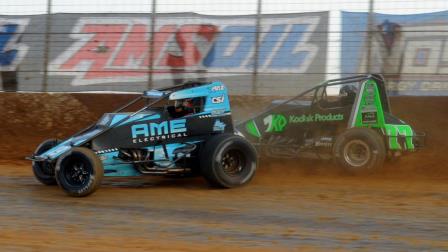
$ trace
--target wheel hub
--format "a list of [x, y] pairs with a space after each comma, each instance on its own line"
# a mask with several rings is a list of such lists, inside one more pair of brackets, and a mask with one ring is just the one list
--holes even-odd
[[239, 151], [235, 150], [230, 150], [224, 154], [222, 159], [221, 164], [225, 173], [230, 176], [235, 176], [242, 172], [243, 168], [243, 157], [241, 153]]
[[88, 172], [84, 169], [84, 165], [83, 164], [73, 165], [72, 179], [80, 183], [83, 183], [85, 180], [88, 174]]
[[350, 165], [355, 167], [359, 167], [363, 166], [368, 163], [371, 157], [370, 146], [369, 148], [368, 144], [361, 140], [357, 139], [348, 142], [345, 146], [343, 152], [345, 161]]
[[90, 171], [88, 167], [82, 162], [78, 162], [74, 161], [69, 164], [68, 163], [69, 167], [65, 170], [65, 176], [68, 183], [75, 186], [83, 186], [88, 180], [90, 176]]

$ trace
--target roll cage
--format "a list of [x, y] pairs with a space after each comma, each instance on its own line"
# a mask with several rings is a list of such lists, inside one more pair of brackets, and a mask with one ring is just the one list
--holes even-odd
[[[204, 85], [210, 84], [212, 82], [187, 82], [181, 85], [172, 86], [155, 90], [149, 90], [155, 92], [159, 92], [160, 96], [148, 96], [146, 92], [115, 110], [115, 111], [109, 113], [119, 113], [140, 101], [145, 99], [150, 101], [141, 108], [118, 121], [113, 124], [115, 125], [119, 125], [127, 120], [140, 113], [144, 111], [163, 100], [168, 99], [171, 93], [181, 90]], [[93, 127], [97, 124], [97, 121], [73, 135], [72, 137], [75, 137], [87, 131]], [[93, 138], [103, 134], [113, 127], [111, 124], [109, 127], [103, 130], [103, 131], [92, 137]]]
[[319, 103], [320, 100], [327, 95], [327, 87], [335, 87], [346, 84], [354, 84], [358, 85], [355, 99], [353, 102], [355, 103], [359, 97], [359, 93], [361, 85], [366, 81], [370, 79], [374, 79], [377, 84], [379, 91], [383, 109], [384, 112], [390, 113], [390, 106], [389, 99], [387, 93], [383, 76], [379, 74], [369, 74], [367, 75], [360, 75], [336, 79], [328, 80], [321, 83], [316, 86], [301, 93], [293, 97], [281, 102], [271, 106], [267, 109], [260, 112], [250, 118], [245, 120], [238, 123], [240, 125], [255, 118], [256, 118], [265, 113], [287, 104], [294, 104], [297, 100], [309, 101], [309, 106], [320, 106]]

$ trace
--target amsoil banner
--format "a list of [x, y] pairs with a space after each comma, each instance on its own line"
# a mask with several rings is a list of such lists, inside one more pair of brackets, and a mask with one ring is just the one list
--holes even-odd
[[[258, 82], [254, 90], [252, 84], [254, 64], [255, 46], [257, 33], [255, 16], [208, 16], [189, 13], [157, 15], [153, 46], [150, 41], [151, 17], [146, 14], [54, 14], [51, 18], [48, 67], [48, 91], [84, 91], [93, 90], [116, 91], [141, 91], [148, 88], [148, 72], [152, 72], [153, 82], [149, 86], [157, 87], [175, 84], [191, 79], [221, 80], [227, 84], [232, 92], [242, 94], [254, 92], [260, 94], [291, 95], [310, 87], [325, 79], [327, 46], [328, 12], [297, 14], [267, 15], [262, 16], [258, 58]], [[44, 66], [46, 15], [34, 16], [14, 16], [0, 17], [0, 70], [8, 74], [17, 80], [19, 90], [41, 90]]]
[[[407, 15], [397, 15], [375, 14], [370, 53], [371, 72], [384, 74], [387, 80], [388, 87], [392, 94], [407, 95], [448, 95], [448, 11], [441, 12]], [[342, 12], [341, 69], [343, 74], [361, 73], [366, 72], [368, 53], [368, 42], [367, 38], [368, 14], [355, 12]]]

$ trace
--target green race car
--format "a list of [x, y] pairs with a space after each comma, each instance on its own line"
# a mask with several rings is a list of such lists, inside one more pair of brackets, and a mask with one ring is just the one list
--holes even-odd
[[351, 171], [361, 171], [372, 170], [383, 165], [386, 158], [395, 159], [405, 152], [411, 152], [423, 146], [424, 134], [419, 134], [408, 124], [391, 113], [390, 104], [382, 75], [371, 74], [332, 80], [327, 81], [289, 100], [274, 101], [268, 109], [249, 119], [240, 123], [237, 127], [239, 133], [245, 137], [256, 146], [262, 155], [273, 158], [285, 158], [314, 157], [326, 159], [334, 159], [338, 164]]

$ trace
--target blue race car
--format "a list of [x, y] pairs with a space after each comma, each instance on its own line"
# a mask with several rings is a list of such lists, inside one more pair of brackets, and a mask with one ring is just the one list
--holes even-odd
[[[47, 140], [39, 145], [30, 159], [35, 177], [45, 185], [57, 184], [70, 196], [85, 196], [91, 194], [100, 186], [103, 176], [120, 177], [129, 177], [145, 175], [175, 175], [202, 174], [211, 185], [226, 188], [231, 188], [248, 183], [254, 176], [257, 166], [257, 154], [255, 148], [244, 138], [235, 134], [228, 95], [226, 86], [220, 82], [202, 83], [190, 82], [182, 85], [156, 90], [146, 91], [139, 97], [112, 113], [106, 113], [96, 123], [63, 141], [53, 139]], [[144, 103], [136, 112], [124, 112], [140, 103]]]

